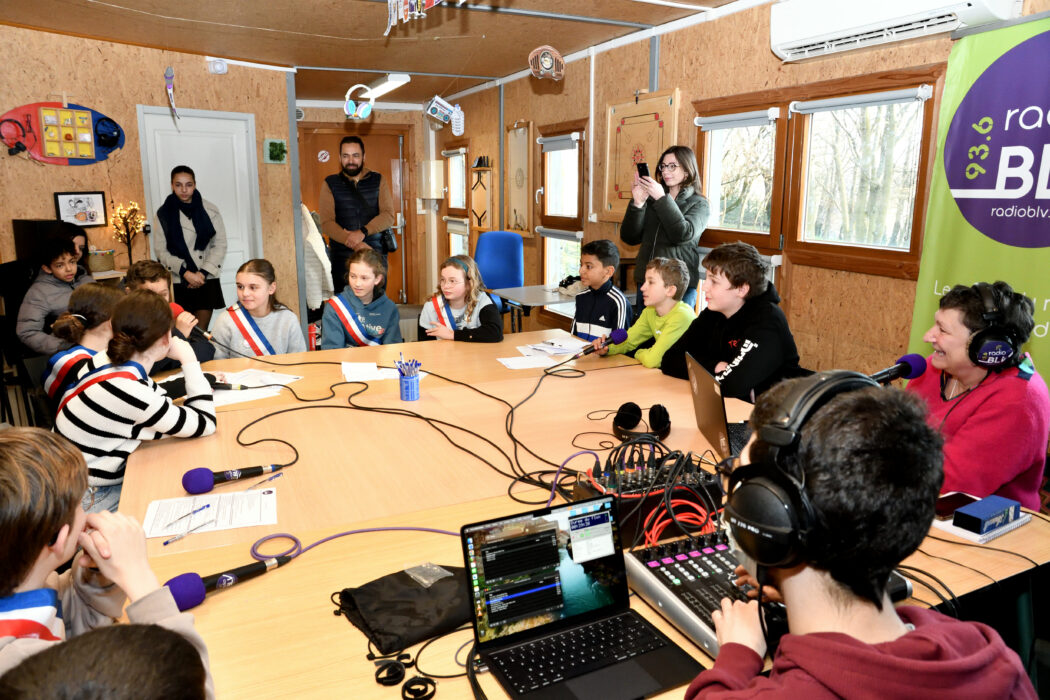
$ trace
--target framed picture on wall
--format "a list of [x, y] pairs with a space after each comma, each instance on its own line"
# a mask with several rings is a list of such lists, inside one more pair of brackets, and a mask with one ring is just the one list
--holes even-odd
[[107, 220], [104, 191], [95, 192], [55, 192], [54, 197], [56, 218], [83, 227], [94, 227], [107, 225]]

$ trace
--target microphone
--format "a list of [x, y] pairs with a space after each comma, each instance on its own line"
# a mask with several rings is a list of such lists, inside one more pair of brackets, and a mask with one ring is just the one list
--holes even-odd
[[[212, 341], [212, 334], [199, 328], [198, 326], [194, 326], [191, 330], [190, 337], [197, 334], [203, 337], [208, 341]], [[171, 307], [173, 318], [176, 318], [185, 311], [184, 307], [174, 302], [169, 302], [169, 306]]]
[[919, 377], [926, 371], [927, 365], [925, 358], [918, 354], [906, 354], [898, 359], [894, 366], [881, 370], [870, 375], [871, 379], [881, 384], [887, 384], [898, 378], [911, 379]]
[[177, 318], [177, 317], [186, 310], [179, 304], [175, 302], [168, 302], [171, 309], [173, 318]]
[[180, 612], [193, 608], [202, 603], [207, 593], [217, 589], [223, 590], [243, 581], [256, 577], [291, 561], [292, 556], [279, 556], [237, 567], [227, 571], [202, 578], [199, 574], [189, 572], [178, 575], [164, 583], [169, 589]]
[[209, 492], [217, 485], [247, 478], [252, 478], [280, 470], [283, 466], [275, 465], [266, 465], [215, 472], [203, 467], [189, 470], [182, 476], [182, 485], [189, 494], [201, 494]]
[[[613, 330], [600, 346], [602, 348], [606, 348], [612, 344], [619, 344], [627, 340], [628, 335], [626, 330], [619, 328]], [[598, 350], [592, 344], [576, 355], [577, 358], [588, 355]]]

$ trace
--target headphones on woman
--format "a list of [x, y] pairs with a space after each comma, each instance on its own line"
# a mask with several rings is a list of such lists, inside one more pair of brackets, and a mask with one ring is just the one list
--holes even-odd
[[810, 535], [816, 523], [815, 511], [805, 491], [805, 473], [792, 457], [797, 454], [803, 427], [815, 413], [837, 395], [850, 391], [880, 385], [868, 376], [852, 371], [837, 370], [817, 373], [800, 381], [788, 394], [774, 412], [771, 420], [760, 428], [758, 438], [770, 448], [764, 460], [736, 468], [730, 475], [724, 515], [738, 546], [761, 567], [791, 567], [804, 560]]
[[[967, 353], [971, 362], [980, 367], [998, 372], [1016, 363], [1016, 359], [1020, 351], [1020, 344], [1015, 334], [1005, 323], [1003, 311], [997, 301], [998, 294], [994, 287], [987, 283], [978, 283], [971, 287], [981, 298], [984, 309], [981, 316], [986, 326], [981, 330], [974, 332], [968, 340]], [[1010, 300], [1003, 298], [1002, 307], [1007, 307]]]
[[360, 87], [370, 92], [369, 86], [362, 84], [355, 84], [348, 89], [345, 95], [344, 112], [348, 119], [357, 119], [361, 120], [369, 117], [372, 111], [375, 101], [375, 97], [369, 97], [367, 102], [359, 101], [355, 103], [351, 98], [351, 94]]
[[655, 404], [649, 409], [648, 422], [649, 430], [633, 430], [640, 424], [642, 417], [642, 410], [635, 402], [628, 402], [621, 405], [617, 411], [613, 420], [613, 434], [623, 442], [645, 435], [654, 435], [661, 440], [665, 440], [668, 436], [671, 426], [668, 410], [662, 404]]

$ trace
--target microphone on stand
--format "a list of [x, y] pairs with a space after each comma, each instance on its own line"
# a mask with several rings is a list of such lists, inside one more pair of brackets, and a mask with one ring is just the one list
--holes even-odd
[[184, 611], [195, 607], [203, 602], [207, 593], [217, 589], [223, 590], [243, 581], [262, 575], [291, 561], [292, 556], [279, 556], [259, 561], [205, 577], [193, 572], [189, 572], [178, 575], [164, 583], [170, 590], [179, 610]]
[[281, 470], [283, 466], [275, 465], [266, 465], [215, 472], [203, 467], [189, 470], [182, 476], [182, 485], [187, 492], [193, 494], [201, 494], [209, 492], [217, 485], [233, 481], [259, 476]]

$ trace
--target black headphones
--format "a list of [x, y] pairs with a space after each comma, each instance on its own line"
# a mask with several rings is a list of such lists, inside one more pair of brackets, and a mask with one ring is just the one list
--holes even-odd
[[96, 143], [101, 147], [111, 149], [117, 147], [121, 134], [121, 128], [114, 120], [106, 116], [102, 116], [94, 123], [94, 131]]
[[22, 137], [15, 137], [14, 144], [9, 145], [6, 138], [2, 138], [3, 144], [8, 146], [8, 154], [12, 156], [16, 155], [27, 150], [27, 148], [23, 141], [26, 139], [26, 129], [19, 120], [9, 118], [0, 120], [0, 128], [4, 124], [11, 123], [18, 127]]
[[817, 411], [838, 394], [879, 385], [866, 375], [850, 371], [836, 370], [817, 373], [798, 382], [775, 411], [771, 420], [759, 430], [759, 439], [769, 447], [766, 459], [737, 468], [730, 475], [724, 515], [738, 546], [760, 566], [773, 567], [791, 567], [804, 560], [809, 537], [816, 521], [814, 509], [805, 492], [805, 472], [791, 458], [797, 453], [803, 426]]
[[[984, 309], [981, 316], [986, 326], [981, 330], [974, 332], [968, 340], [967, 353], [971, 362], [980, 367], [998, 372], [1016, 363], [1016, 359], [1020, 351], [1020, 345], [1016, 336], [1005, 324], [1003, 312], [996, 300], [998, 294], [992, 285], [985, 283], [977, 283], [972, 288], [981, 298]], [[1009, 303], [1008, 299], [1002, 299], [1004, 309]]]
[[[378, 684], [385, 686], [394, 686], [400, 684], [405, 678], [407, 668], [411, 668], [415, 663], [408, 653], [393, 654], [385, 656], [377, 656], [369, 651], [367, 658], [374, 661], [377, 668], [375, 672], [375, 679]], [[401, 689], [402, 700], [430, 700], [436, 693], [436, 681], [423, 675], [418, 675], [405, 682]]]
[[639, 431], [634, 430], [642, 420], [642, 410], [635, 402], [626, 402], [619, 407], [613, 420], [613, 432], [616, 437], [624, 442], [643, 435], [654, 435], [661, 440], [665, 440], [668, 436], [671, 426], [668, 410], [661, 404], [655, 404], [649, 409], [648, 424], [650, 429]]

